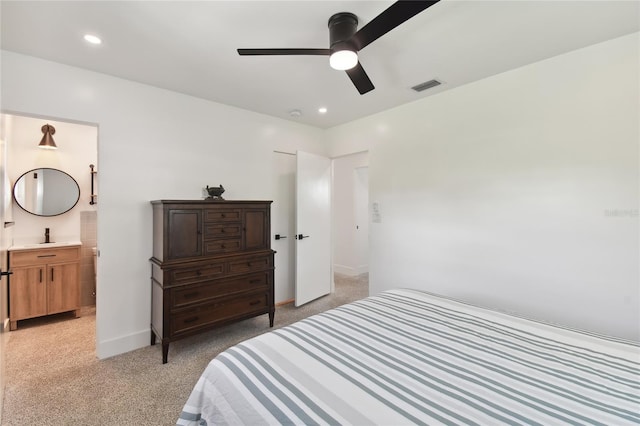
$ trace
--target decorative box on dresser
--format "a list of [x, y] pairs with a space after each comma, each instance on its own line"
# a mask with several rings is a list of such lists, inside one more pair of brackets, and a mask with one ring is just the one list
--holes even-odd
[[80, 317], [80, 256], [81, 242], [60, 244], [42, 244], [27, 246], [10, 247], [8, 251], [9, 259], [9, 266], [12, 271], [9, 281], [9, 310], [10, 330], [17, 329], [18, 321], [31, 318], [70, 311], [74, 311], [75, 317]]
[[264, 314], [269, 314], [269, 326], [273, 326], [275, 310], [274, 299], [274, 252], [270, 246], [270, 201], [180, 200], [158, 200], [151, 202], [153, 209], [153, 256], [151, 260], [152, 309], [151, 322], [151, 346], [160, 338], [162, 346], [162, 362], [167, 363], [170, 342], [242, 320]]

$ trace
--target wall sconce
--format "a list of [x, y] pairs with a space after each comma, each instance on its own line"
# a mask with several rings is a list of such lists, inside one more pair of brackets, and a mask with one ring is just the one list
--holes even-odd
[[41, 129], [44, 135], [41, 140], [39, 144], [39, 148], [48, 149], [58, 149], [53, 139], [52, 135], [55, 134], [55, 128], [49, 124], [45, 124]]

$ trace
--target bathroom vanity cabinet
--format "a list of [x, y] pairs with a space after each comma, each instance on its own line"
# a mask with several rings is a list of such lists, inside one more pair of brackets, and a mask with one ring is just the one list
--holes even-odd
[[15, 330], [20, 320], [69, 311], [73, 311], [76, 317], [80, 316], [80, 244], [67, 244], [63, 246], [49, 247], [43, 244], [37, 247], [21, 247], [9, 249], [9, 263], [10, 269], [13, 273], [9, 280], [9, 308], [10, 330]]
[[153, 256], [151, 260], [152, 311], [151, 326], [151, 345], [155, 344], [157, 338], [161, 339], [163, 364], [167, 362], [169, 343], [176, 340], [259, 315], [268, 314], [271, 328], [274, 320], [274, 252], [270, 246], [270, 201], [258, 201], [160, 200], [151, 202], [153, 209]]

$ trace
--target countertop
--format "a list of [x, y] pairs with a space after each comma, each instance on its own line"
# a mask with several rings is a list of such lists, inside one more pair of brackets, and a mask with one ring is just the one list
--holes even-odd
[[33, 250], [34, 249], [44, 249], [64, 247], [68, 247], [79, 246], [83, 244], [79, 241], [67, 241], [63, 242], [39, 243], [25, 244], [21, 244], [10, 246], [7, 251]]

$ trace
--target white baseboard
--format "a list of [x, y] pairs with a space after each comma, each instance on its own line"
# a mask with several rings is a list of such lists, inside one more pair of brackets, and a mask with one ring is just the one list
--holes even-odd
[[[103, 341], [97, 342], [96, 352], [99, 359], [103, 359], [111, 357], [150, 345], [151, 331], [148, 329], [121, 337]], [[159, 359], [161, 359], [161, 355], [159, 355]]]

